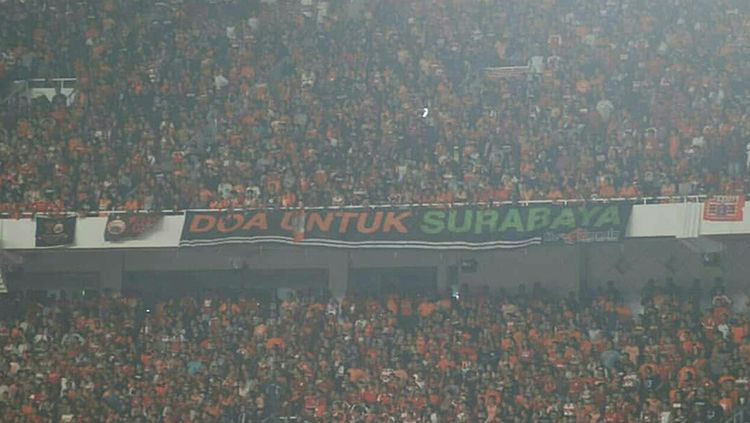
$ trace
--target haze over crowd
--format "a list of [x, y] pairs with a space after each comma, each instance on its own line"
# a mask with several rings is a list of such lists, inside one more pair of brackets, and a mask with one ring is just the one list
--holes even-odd
[[[435, 1], [415, 0], [343, 1], [118, 1], [8, 0], [0, 3], [0, 84], [7, 95], [14, 79], [76, 77], [76, 94], [26, 102], [13, 96], [0, 110], [2, 142], [0, 146], [0, 205], [8, 213], [55, 210], [166, 209], [398, 203], [486, 201], [745, 193], [747, 187], [748, 105], [748, 3], [740, 0], [640, 1], [517, 0]], [[521, 77], [487, 79], [484, 68], [530, 65], [530, 71]]]

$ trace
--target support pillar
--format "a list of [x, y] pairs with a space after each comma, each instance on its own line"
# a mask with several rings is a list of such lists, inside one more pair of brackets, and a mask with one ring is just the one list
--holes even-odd
[[100, 264], [100, 282], [99, 287], [103, 294], [107, 290], [112, 294], [120, 293], [122, 291], [123, 269], [123, 257], [122, 253], [118, 253], [103, 259]]
[[343, 298], [346, 294], [348, 289], [349, 273], [349, 252], [337, 251], [335, 255], [330, 262], [328, 270], [328, 288], [332, 296], [339, 299]]
[[585, 303], [592, 299], [591, 297], [590, 276], [590, 246], [584, 242], [577, 245], [578, 251], [578, 267], [577, 265], [579, 283], [578, 287], [579, 295], [579, 299]]
[[450, 287], [448, 265], [444, 262], [437, 265], [436, 272], [436, 278], [437, 290], [439, 294], [445, 293]]

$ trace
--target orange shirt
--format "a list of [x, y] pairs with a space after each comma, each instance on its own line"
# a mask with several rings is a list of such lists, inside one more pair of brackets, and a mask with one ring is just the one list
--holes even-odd
[[313, 179], [318, 186], [323, 186], [326, 184], [327, 180], [327, 176], [326, 172], [322, 170], [319, 170], [315, 172]]
[[505, 188], [501, 188], [499, 189], [494, 191], [493, 194], [493, 199], [499, 201], [507, 201], [510, 197], [510, 190]]
[[726, 413], [730, 413], [732, 410], [733, 406], [733, 402], [731, 398], [729, 398], [725, 397], [720, 400], [719, 403], [722, 408], [725, 412]]
[[450, 300], [446, 299], [439, 301], [439, 304], [442, 310], [446, 310], [447, 311], [451, 310], [452, 306], [452, 304]]
[[208, 414], [209, 414], [214, 417], [218, 417], [221, 413], [221, 411], [219, 407], [217, 406], [208, 406], [206, 410]]
[[124, 206], [125, 210], [129, 210], [130, 211], [139, 209], [139, 204], [138, 200], [134, 199], [130, 199], [126, 201]]
[[147, 365], [149, 364], [151, 360], [151, 356], [147, 354], [142, 354], [140, 358], [141, 361], [143, 365]]
[[296, 202], [296, 195], [295, 193], [290, 191], [290, 192], [285, 193], [282, 198], [282, 206], [285, 207], [289, 207], [293, 206]]
[[276, 176], [269, 176], [267, 180], [266, 181], [266, 186], [267, 190], [274, 193], [278, 193], [281, 189], [281, 183], [280, 179]]
[[599, 192], [600, 196], [606, 198], [615, 196], [616, 192], [613, 186], [608, 184], [605, 184], [600, 187]]
[[364, 378], [366, 373], [362, 370], [357, 368], [350, 368], [349, 370], [348, 368], [349, 377], [351, 382], [356, 382]]
[[747, 325], [736, 325], [731, 327], [731, 329], [733, 341], [737, 344], [741, 344], [744, 338], [748, 332], [748, 328]]
[[679, 372], [678, 373], [678, 386], [683, 387], [683, 386], [687, 380], [688, 374], [692, 374], [692, 380], [695, 380], [697, 374], [694, 368], [690, 366], [684, 366], [686, 367], [681, 368]]
[[616, 305], [616, 310], [617, 314], [621, 321], [628, 321], [632, 316], [632, 312], [630, 308], [624, 305], [618, 305], [617, 307]]
[[386, 307], [390, 312], [395, 314], [398, 313], [398, 306], [394, 298], [388, 298]]
[[638, 193], [634, 186], [630, 185], [629, 185], [622, 187], [620, 191], [620, 196], [628, 198], [633, 197], [637, 197]]
[[419, 306], [418, 310], [421, 317], [427, 317], [429, 316], [434, 312], [435, 308], [436, 308], [434, 303], [428, 302], [422, 302]]
[[445, 371], [449, 368], [450, 368], [454, 367], [454, 363], [444, 357], [438, 361], [437, 366], [441, 371]]
[[452, 192], [448, 191], [446, 191], [439, 194], [438, 194], [437, 198], [437, 202], [442, 203], [452, 203], [453, 201], [453, 196]]
[[21, 408], [22, 413], [28, 417], [29, 416], [33, 414], [33, 408], [31, 404], [24, 404]]
[[277, 346], [281, 349], [284, 349], [285, 343], [284, 345], [284, 341], [280, 338], [276, 337], [269, 339], [266, 344], [267, 349], [269, 350], [273, 349], [273, 347]]
[[559, 200], [563, 198], [562, 192], [558, 189], [553, 189], [547, 194], [547, 198], [550, 200]]
[[241, 68], [240, 74], [242, 77], [249, 78], [253, 78], [255, 74], [255, 71], [253, 67], [248, 65], [246, 65]]

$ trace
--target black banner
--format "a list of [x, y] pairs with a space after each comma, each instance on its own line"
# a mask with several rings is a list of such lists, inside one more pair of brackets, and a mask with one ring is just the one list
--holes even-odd
[[156, 228], [157, 224], [161, 221], [162, 217], [160, 214], [150, 213], [115, 213], [109, 214], [104, 236], [106, 241], [118, 241], [140, 237]]
[[492, 207], [470, 206], [448, 208], [430, 207], [400, 208], [361, 208], [330, 210], [307, 210], [301, 220], [299, 210], [272, 210], [187, 212], [180, 242], [180, 246], [217, 245], [231, 243], [297, 243], [301, 245], [339, 247], [458, 249], [476, 249], [521, 248], [543, 243], [580, 243], [617, 241], [623, 239], [632, 205], [623, 203], [576, 205], [543, 204], [523, 206], [505, 205]]
[[52, 247], [69, 245], [74, 243], [77, 218], [74, 216], [64, 216], [60, 217], [46, 216], [36, 216], [35, 247]]

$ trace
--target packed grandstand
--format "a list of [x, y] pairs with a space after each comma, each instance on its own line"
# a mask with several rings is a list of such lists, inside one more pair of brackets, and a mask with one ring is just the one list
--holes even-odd
[[[6, 214], [64, 209], [77, 211], [290, 206], [455, 202], [744, 193], [747, 187], [748, 83], [750, 79], [748, 1], [670, 0], [666, 1], [496, 0], [470, 1], [382, 0], [128, 1], [7, 0], [0, 2], [0, 83], [5, 100], [0, 109], [2, 123], [0, 201]], [[27, 96], [11, 95], [16, 79], [74, 77], [75, 91], [28, 100]]]
[[590, 297], [555, 299], [537, 289], [497, 295], [463, 293], [458, 297], [371, 296], [337, 299], [294, 294], [283, 301], [264, 302], [250, 297], [183, 297], [155, 303], [133, 298], [110, 297], [35, 301], [19, 298], [3, 302], [4, 314], [17, 316], [0, 324], [0, 419], [4, 422], [306, 422], [392, 422], [415, 423], [458, 422], [723, 422], [750, 400], [750, 315], [734, 313], [720, 281], [710, 289], [679, 289], [673, 284], [652, 283], [645, 286], [637, 313], [621, 301], [619, 291], [611, 284]]
[[[426, 219], [409, 221], [396, 205], [643, 198], [703, 195], [738, 195], [702, 218], [741, 225], [750, 177], [750, 1], [739, 0], [0, 0], [0, 217], [37, 215], [36, 225], [0, 226], [0, 422], [332, 423], [601, 423], [742, 423], [750, 402], [750, 302], [728, 292], [719, 277], [712, 284], [679, 286], [670, 281], [646, 282], [638, 302], [627, 301], [614, 284], [559, 297], [536, 286], [511, 292], [463, 288], [444, 293], [412, 283], [412, 292], [391, 296], [371, 286], [365, 294], [345, 289], [352, 257], [337, 258], [341, 292], [277, 296], [225, 293], [215, 284], [211, 294], [150, 296], [119, 292], [35, 297], [25, 292], [20, 268], [53, 279], [56, 275], [34, 269], [32, 244], [55, 258], [103, 245], [120, 255], [115, 242], [144, 235], [115, 214], [77, 227], [73, 213], [191, 210], [169, 248], [214, 243], [207, 221], [235, 243], [228, 227], [241, 228], [257, 214], [194, 210], [393, 205], [369, 216], [366, 208], [336, 216], [318, 212], [277, 211], [271, 222], [294, 232], [295, 246], [262, 256], [311, 247], [317, 224], [342, 235], [349, 223], [370, 236], [379, 226], [423, 228], [446, 236], [411, 240], [447, 248], [466, 245], [451, 229], [476, 235], [562, 227], [548, 245], [625, 239], [631, 201], [568, 208], [509, 206], [504, 209], [430, 209]], [[35, 96], [30, 80], [70, 82], [67, 88]], [[477, 260], [446, 261], [441, 254], [441, 271], [476, 271]], [[681, 238], [698, 237], [701, 215], [685, 213], [686, 228]], [[121, 289], [127, 261], [122, 252], [108, 276]], [[233, 270], [247, 270], [244, 254], [261, 254], [261, 247], [231, 256]], [[708, 250], [691, 244], [710, 267], [723, 247]], [[384, 230], [396, 239], [382, 238], [403, 248], [402, 230]], [[624, 254], [608, 272], [627, 272]], [[514, 249], [530, 247], [531, 241], [509, 237]], [[6, 242], [19, 233], [28, 235], [29, 244]], [[664, 257], [668, 271], [676, 272], [675, 257]], [[219, 247], [211, 265], [224, 266]], [[156, 214], [138, 213], [139, 219], [158, 221]], [[16, 284], [4, 296], [6, 276]]]

